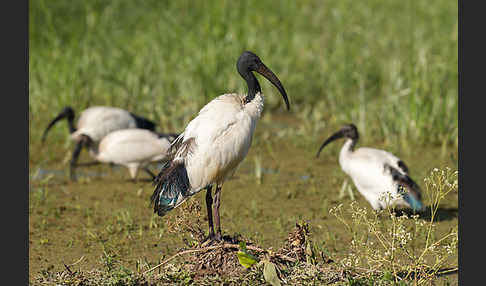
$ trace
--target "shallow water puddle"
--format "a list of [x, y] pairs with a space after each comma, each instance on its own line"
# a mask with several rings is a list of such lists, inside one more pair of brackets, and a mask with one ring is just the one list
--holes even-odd
[[[46, 168], [39, 167], [32, 176], [30, 180], [36, 181], [40, 181], [49, 177], [57, 179], [69, 179], [69, 170], [62, 170]], [[76, 174], [78, 178], [86, 177], [91, 178], [98, 178], [105, 177], [111, 175], [107, 172], [89, 170], [90, 167], [83, 167], [76, 169]], [[120, 172], [127, 171], [127, 169], [121, 166], [114, 165], [110, 167], [111, 169], [110, 171], [114, 173]]]

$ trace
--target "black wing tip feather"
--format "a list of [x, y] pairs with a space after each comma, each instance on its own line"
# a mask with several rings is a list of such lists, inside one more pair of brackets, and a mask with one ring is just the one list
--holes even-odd
[[409, 173], [409, 169], [407, 165], [401, 160], [400, 159], [397, 163], [397, 164], [404, 172], [408, 174]]
[[166, 170], [170, 167], [171, 161], [166, 161], [168, 162], [165, 162], [161, 169], [161, 170], [157, 176], [153, 179], [152, 183], [155, 187], [154, 191], [150, 198], [150, 201], [151, 205], [154, 204], [154, 213], [156, 213], [158, 208], [159, 208], [159, 202], [158, 198], [162, 190], [162, 185], [161, 183], [164, 178], [164, 174], [165, 176], [167, 174]]
[[[192, 195], [189, 193], [190, 185], [189, 180], [185, 166], [183, 162], [168, 161], [164, 165], [159, 173], [154, 180], [153, 183], [155, 187], [154, 191], [151, 197], [151, 204], [154, 204], [154, 213], [156, 213], [160, 216], [164, 216], [166, 213], [174, 208], [180, 196], [186, 197]], [[162, 203], [162, 199], [166, 201], [166, 203]]]
[[[400, 173], [397, 169], [387, 164], [385, 164], [385, 168], [389, 168], [393, 180], [409, 188], [410, 191], [420, 200], [421, 200], [421, 191], [420, 187], [416, 183], [409, 175]], [[409, 169], [406, 166], [402, 161], [399, 161], [399, 165], [402, 170], [404, 165], [407, 170]], [[400, 166], [400, 162], [402, 162], [402, 166]]]
[[420, 187], [406, 174], [402, 174], [399, 170], [385, 163], [385, 168], [388, 168], [393, 180], [398, 183], [400, 189], [407, 188], [409, 192], [405, 192], [403, 195], [404, 200], [406, 201], [410, 208], [411, 208], [415, 211], [424, 211], [424, 206], [420, 199], [422, 199]]
[[158, 215], [162, 217], [166, 214], [168, 210], [163, 210], [166, 208], [162, 208], [159, 202], [159, 196], [162, 190], [162, 188], [158, 185], [157, 185], [155, 190], [150, 199], [151, 199], [151, 204], [153, 204], [153, 212], [158, 214]]
[[137, 127], [137, 128], [146, 129], [151, 131], [155, 131], [156, 124], [152, 121], [150, 120], [130, 112], [130, 114], [135, 120]]

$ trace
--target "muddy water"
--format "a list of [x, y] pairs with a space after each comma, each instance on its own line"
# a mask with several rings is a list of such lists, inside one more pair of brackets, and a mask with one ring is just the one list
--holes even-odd
[[[29, 222], [29, 275], [31, 280], [42, 269], [64, 270], [64, 264], [73, 264], [72, 269], [90, 270], [103, 267], [102, 258], [104, 254], [114, 255], [125, 266], [136, 272], [137, 265], [147, 263], [153, 265], [185, 245], [183, 241], [187, 234], [171, 233], [166, 223], [180, 211], [175, 210], [164, 218], [154, 216], [148, 200], [154, 188], [148, 180], [128, 181], [128, 170], [121, 167], [111, 168], [106, 165], [88, 167], [78, 170], [80, 180], [75, 183], [69, 181], [66, 173], [67, 164], [62, 162], [63, 154], [56, 153], [47, 160], [36, 152], [37, 145], [31, 144], [31, 154], [35, 154], [30, 161]], [[349, 194], [339, 199], [339, 191], [346, 176], [340, 169], [337, 160], [338, 152], [342, 142], [336, 144], [323, 152], [318, 160], [313, 157], [323, 138], [316, 140], [286, 137], [281, 138], [265, 135], [265, 129], [260, 127], [248, 155], [233, 178], [224, 184], [221, 202], [221, 222], [224, 234], [240, 233], [257, 241], [263, 246], [278, 248], [297, 221], [304, 220], [309, 222], [312, 233], [311, 239], [333, 256], [338, 256], [346, 253], [350, 238], [342, 224], [329, 214], [329, 209], [339, 203], [351, 203]], [[433, 167], [457, 169], [457, 150], [437, 147], [409, 147], [407, 151], [395, 152], [409, 165], [412, 177], [420, 184]], [[457, 193], [448, 195], [441, 206], [441, 220], [437, 226], [438, 233], [447, 231], [458, 224], [457, 213]], [[202, 219], [205, 219], [204, 192], [192, 197], [202, 204]], [[353, 194], [360, 206], [369, 206], [354, 187]], [[46, 152], [54, 152], [54, 148], [66, 149], [52, 144]], [[80, 161], [91, 161], [84, 153]], [[139, 178], [146, 179], [146, 174], [140, 171]], [[204, 220], [201, 225], [205, 230], [208, 223]], [[257, 174], [258, 161], [262, 171]], [[377, 142], [374, 147], [383, 148]]]

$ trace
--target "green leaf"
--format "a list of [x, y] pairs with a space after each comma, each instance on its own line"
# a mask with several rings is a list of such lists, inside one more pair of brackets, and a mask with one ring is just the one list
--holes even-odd
[[240, 264], [246, 268], [248, 268], [252, 266], [254, 264], [258, 262], [257, 259], [257, 258], [250, 254], [239, 250], [237, 253], [238, 259]]
[[240, 264], [246, 268], [248, 268], [252, 266], [254, 264], [258, 262], [258, 258], [257, 258], [246, 251], [246, 244], [245, 242], [241, 242], [239, 243], [240, 249], [237, 253], [238, 259]]
[[263, 272], [266, 283], [267, 282], [273, 286], [279, 286], [281, 285], [280, 280], [277, 275], [277, 270], [275, 264], [272, 263], [272, 262], [265, 260], [264, 263], [264, 268]]

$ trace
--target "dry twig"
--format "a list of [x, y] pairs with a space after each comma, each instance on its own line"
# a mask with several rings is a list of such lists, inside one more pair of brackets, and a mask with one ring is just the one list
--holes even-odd
[[[239, 249], [239, 245], [237, 244], [229, 244], [225, 243], [227, 244], [215, 245], [217, 246], [212, 246], [196, 249], [191, 249], [182, 251], [175, 254], [170, 257], [159, 264], [144, 272], [141, 274], [145, 274], [154, 270], [164, 265], [175, 258], [182, 255], [192, 253], [200, 252], [217, 249], [223, 248], [226, 249]], [[285, 255], [281, 254], [272, 253], [272, 256], [274, 256], [286, 261], [292, 262], [296, 262], [296, 259]], [[268, 253], [268, 251], [257, 247], [251, 246], [246, 246], [246, 249], [262, 253]]]

